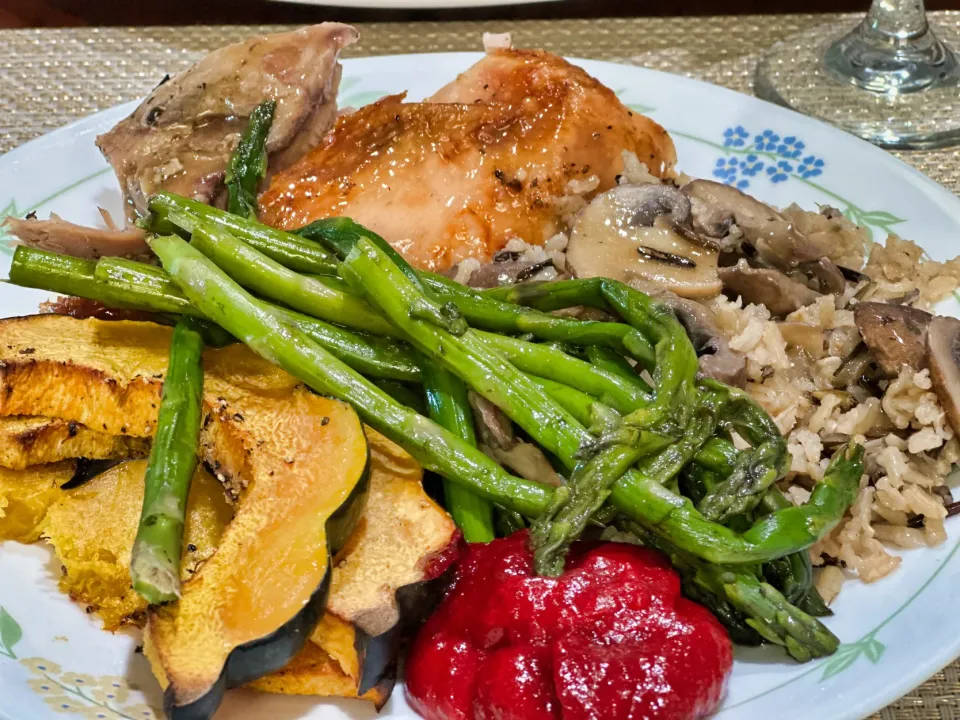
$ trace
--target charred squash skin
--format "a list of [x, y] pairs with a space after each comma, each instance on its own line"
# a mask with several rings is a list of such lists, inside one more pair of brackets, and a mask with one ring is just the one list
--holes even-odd
[[[231, 392], [223, 387], [221, 396], [234, 414], [245, 420], [228, 428], [236, 431], [234, 441], [242, 445], [245, 467], [237, 468], [246, 483], [235, 519], [226, 530], [216, 555], [185, 585], [179, 602], [150, 610], [145, 638], [149, 657], [168, 682], [164, 698], [165, 711], [172, 720], [195, 720], [212, 717], [226, 689], [245, 684], [285, 666], [303, 647], [325, 610], [331, 575], [330, 557], [344, 544], [363, 508], [369, 475], [369, 453], [360, 420], [349, 406], [296, 388], [283, 404], [271, 393]], [[283, 416], [299, 425], [282, 435], [277, 423]]]

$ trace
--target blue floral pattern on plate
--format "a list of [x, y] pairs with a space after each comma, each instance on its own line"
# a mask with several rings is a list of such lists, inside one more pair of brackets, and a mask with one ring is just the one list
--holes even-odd
[[740, 124], [724, 129], [721, 142], [674, 130], [674, 134], [714, 148], [719, 154], [713, 165], [712, 176], [718, 181], [747, 192], [762, 180], [774, 185], [790, 181], [802, 183], [825, 196], [824, 204], [836, 205], [851, 221], [866, 229], [872, 240], [876, 229], [886, 234], [893, 232], [891, 227], [905, 221], [885, 210], [866, 210], [815, 180], [824, 175], [828, 164], [826, 160], [809, 149], [804, 141], [796, 135], [784, 135], [769, 127], [755, 132]]
[[753, 178], [764, 177], [773, 184], [785, 182], [793, 176], [805, 180], [822, 175], [826, 162], [821, 158], [808, 152], [805, 143], [795, 135], [783, 136], [771, 129], [765, 129], [761, 132], [753, 135], [742, 124], [724, 130], [722, 147], [728, 150], [728, 155], [717, 160], [712, 175], [722, 182], [742, 190], [749, 188]]

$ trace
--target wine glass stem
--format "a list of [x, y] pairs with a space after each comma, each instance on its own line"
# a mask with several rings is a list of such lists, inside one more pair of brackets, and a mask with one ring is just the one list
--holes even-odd
[[938, 40], [928, 24], [923, 0], [874, 0], [864, 21], [852, 32], [833, 43], [827, 50], [824, 57], [824, 66], [837, 80], [848, 82], [873, 92], [885, 94], [901, 94], [920, 91], [932, 87], [944, 87], [956, 85], [960, 79], [960, 71], [955, 55]]
[[929, 29], [923, 0], [874, 0], [861, 27], [861, 33], [872, 35], [893, 44], [912, 40], [922, 36]]

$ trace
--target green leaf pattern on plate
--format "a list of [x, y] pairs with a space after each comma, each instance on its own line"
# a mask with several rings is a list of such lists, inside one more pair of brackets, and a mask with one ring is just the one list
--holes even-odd
[[0, 654], [4, 655], [12, 659], [16, 659], [16, 655], [14, 651], [14, 646], [22, 639], [22, 629], [15, 619], [10, 615], [6, 609], [0, 606]]
[[875, 637], [876, 630], [867, 635], [857, 642], [849, 644], [842, 644], [834, 655], [822, 664], [823, 672], [821, 676], [821, 681], [834, 677], [847, 669], [862, 657], [866, 657], [872, 664], [877, 664], [883, 656], [886, 646]]

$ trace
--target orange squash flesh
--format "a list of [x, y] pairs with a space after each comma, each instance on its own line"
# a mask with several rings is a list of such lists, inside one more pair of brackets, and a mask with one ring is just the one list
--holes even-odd
[[[63, 571], [59, 578], [60, 588], [91, 612], [98, 614], [107, 630], [117, 630], [121, 625], [143, 623], [148, 603], [132, 589], [130, 575], [130, 560], [142, 503], [147, 460], [135, 460], [121, 463], [74, 489], [59, 491], [54, 502], [48, 509], [40, 527], [44, 536], [53, 547]], [[198, 468], [192, 480], [186, 512], [180, 577], [185, 581], [214, 554], [223, 531], [234, 514], [221, 485], [202, 468]]]
[[379, 683], [362, 694], [358, 694], [356, 680], [345, 673], [334, 659], [315, 643], [307, 643], [303, 649], [282, 669], [277, 672], [256, 680], [248, 686], [256, 690], [276, 694], [305, 695], [329, 697], [357, 698], [371, 702], [379, 709], [384, 705], [389, 698], [394, 684], [394, 676], [383, 677]]
[[223, 398], [233, 415], [244, 419], [230, 428], [239, 430], [246, 486], [236, 516], [223, 535], [217, 552], [186, 585], [178, 602], [149, 611], [145, 640], [167, 683], [164, 706], [171, 719], [209, 717], [222, 699], [223, 691], [280, 669], [302, 648], [324, 609], [329, 586], [330, 546], [339, 547], [346, 537], [328, 537], [328, 524], [339, 513], [352, 513], [365, 488], [369, 457], [362, 426], [351, 406], [295, 388], [280, 404], [269, 394], [223, 388]]
[[0, 541], [9, 540], [28, 544], [38, 541], [42, 532], [42, 522], [48, 510], [61, 496], [60, 487], [72, 478], [75, 470], [75, 461], [69, 461], [33, 467], [22, 470], [11, 470], [0, 467]]
[[15, 470], [75, 458], [104, 459], [145, 457], [149, 453], [150, 441], [145, 438], [137, 438], [126, 435], [114, 435], [93, 430], [77, 423], [55, 418], [31, 416], [0, 417], [0, 467]]

